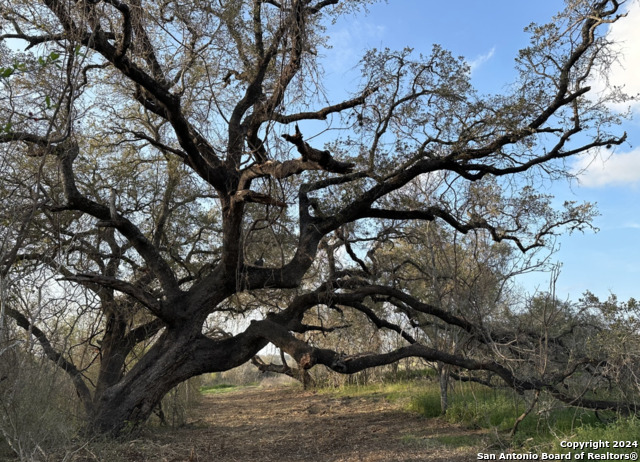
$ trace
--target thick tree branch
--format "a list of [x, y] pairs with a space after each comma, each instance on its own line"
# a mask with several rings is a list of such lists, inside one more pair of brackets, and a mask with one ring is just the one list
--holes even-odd
[[113, 6], [121, 13], [123, 19], [123, 23], [120, 42], [117, 47], [115, 58], [119, 60], [125, 55], [131, 44], [132, 32], [131, 12], [129, 6], [117, 0], [104, 0], [104, 2]]
[[149, 339], [158, 333], [165, 325], [161, 319], [156, 319], [154, 320], [139, 326], [129, 331], [125, 338], [126, 343], [129, 345], [136, 345], [139, 343]]
[[373, 367], [389, 364], [408, 357], [418, 357], [428, 361], [437, 361], [462, 368], [471, 371], [487, 371], [495, 374], [511, 387], [521, 393], [527, 390], [548, 391], [559, 400], [574, 406], [600, 410], [615, 410], [635, 413], [639, 411], [634, 404], [600, 400], [591, 400], [567, 395], [558, 391], [554, 385], [537, 380], [530, 380], [518, 378], [513, 372], [493, 360], [477, 360], [443, 352], [417, 343], [402, 347], [387, 353], [371, 354], [345, 355], [332, 350], [313, 347], [295, 337], [283, 327], [270, 321], [266, 320], [254, 323], [255, 330], [275, 345], [292, 356], [302, 368], [309, 369], [318, 364], [322, 364], [337, 372], [345, 374], [352, 374]]
[[303, 162], [308, 160], [316, 163], [324, 170], [334, 173], [339, 173], [344, 174], [352, 172], [356, 164], [349, 162], [342, 162], [334, 159], [329, 151], [321, 151], [312, 147], [304, 141], [298, 125], [296, 125], [294, 135], [283, 134], [283, 138], [296, 146], [298, 151], [301, 154]]

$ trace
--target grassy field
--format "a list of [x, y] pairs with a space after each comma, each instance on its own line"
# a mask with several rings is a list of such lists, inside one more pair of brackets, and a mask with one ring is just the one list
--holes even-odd
[[[169, 462], [214, 460], [221, 462], [244, 460], [269, 461], [307, 461], [312, 453], [320, 461], [455, 461], [477, 460], [477, 453], [542, 453], [567, 454], [569, 450], [559, 445], [561, 441], [587, 442], [593, 440], [636, 442], [640, 436], [640, 421], [635, 418], [618, 418], [613, 414], [599, 417], [609, 419], [605, 423], [593, 412], [565, 406], [542, 394], [534, 410], [521, 422], [515, 435], [511, 435], [514, 422], [530, 404], [531, 396], [521, 396], [509, 390], [490, 389], [476, 384], [456, 383], [449, 395], [449, 408], [446, 415], [441, 415], [438, 383], [432, 377], [360, 386], [352, 385], [304, 391], [299, 384], [253, 383], [242, 385], [220, 382], [201, 387], [182, 411], [185, 419], [167, 419], [170, 425], [151, 422], [141, 433], [119, 442], [84, 441], [61, 447], [38, 460], [48, 461], [66, 460], [72, 462], [105, 461], [122, 462], [165, 460]], [[622, 454], [636, 452], [639, 448], [633, 446], [622, 448], [607, 447], [606, 452]], [[16, 461], [9, 454], [0, 450], [0, 461]], [[172, 411], [169, 402], [164, 412]]]
[[245, 385], [241, 386], [230, 384], [223, 383], [215, 385], [200, 387], [199, 391], [204, 395], [226, 393], [236, 391], [247, 388], [258, 386], [256, 385]]
[[[623, 454], [639, 451], [633, 442], [640, 440], [640, 421], [636, 418], [618, 418], [613, 412], [598, 416], [595, 412], [566, 406], [547, 396], [542, 396], [533, 410], [519, 425], [515, 435], [511, 434], [515, 421], [529, 406], [529, 396], [521, 396], [510, 390], [491, 389], [478, 384], [456, 383], [449, 396], [449, 406], [446, 415], [441, 415], [439, 388], [436, 381], [421, 380], [363, 386], [346, 386], [339, 389], [327, 389], [322, 391], [328, 395], [378, 397], [401, 403], [405, 410], [418, 413], [426, 418], [436, 418], [452, 424], [458, 424], [470, 429], [484, 430], [490, 448], [507, 449], [517, 452], [539, 452], [567, 453], [567, 449], [560, 447], [560, 441], [576, 441], [580, 442], [592, 440], [617, 441], [631, 441], [632, 446], [624, 448], [607, 448], [608, 453]], [[478, 434], [457, 436], [447, 443], [453, 445], [469, 446], [478, 444]]]

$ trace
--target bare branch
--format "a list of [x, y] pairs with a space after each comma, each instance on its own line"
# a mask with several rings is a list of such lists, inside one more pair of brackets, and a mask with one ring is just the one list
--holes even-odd
[[164, 318], [164, 310], [161, 302], [150, 293], [124, 281], [111, 277], [95, 274], [90, 274], [86, 273], [67, 276], [60, 280], [76, 282], [83, 284], [94, 284], [111, 288], [123, 293], [129, 295], [141, 303], [153, 313], [161, 318]]
[[68, 374], [72, 380], [75, 388], [82, 402], [87, 413], [90, 414], [93, 407], [91, 393], [85, 382], [82, 374], [71, 361], [66, 359], [60, 352], [55, 349], [44, 332], [34, 325], [20, 312], [8, 306], [6, 310], [7, 315], [14, 319], [18, 325], [26, 331], [34, 335], [42, 347], [48, 359], [52, 361]]

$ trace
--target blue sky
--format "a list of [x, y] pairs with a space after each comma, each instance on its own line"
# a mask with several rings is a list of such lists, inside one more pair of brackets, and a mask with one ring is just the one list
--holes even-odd
[[[368, 14], [360, 13], [340, 20], [328, 30], [333, 48], [326, 55], [326, 71], [331, 83], [330, 93], [355, 89], [357, 82], [356, 64], [366, 50], [373, 47], [399, 49], [409, 46], [418, 52], [429, 53], [433, 44], [438, 43], [455, 55], [464, 56], [471, 65], [473, 82], [481, 93], [496, 93], [515, 76], [513, 63], [519, 49], [527, 46], [528, 36], [522, 30], [532, 22], [545, 23], [564, 7], [562, 0], [541, 0], [534, 2], [506, 0], [459, 0], [453, 3], [424, 0], [397, 0], [370, 6]], [[576, 159], [572, 165], [576, 172], [583, 171], [574, 184], [555, 184], [551, 191], [561, 203], [565, 200], [596, 202], [600, 213], [594, 224], [601, 230], [597, 233], [588, 232], [562, 236], [559, 240], [560, 249], [551, 258], [563, 265], [556, 289], [558, 297], [577, 300], [586, 289], [603, 298], [614, 292], [620, 299], [640, 298], [637, 281], [640, 276], [640, 110], [638, 104], [632, 107], [636, 119], [625, 123], [621, 130], [627, 131], [629, 143], [606, 154], [607, 160], [600, 156]], [[622, 63], [611, 70], [611, 79], [616, 84], [624, 84], [628, 94], [640, 94], [640, 0], [629, 0], [629, 15], [610, 29], [609, 35], [621, 43]], [[519, 281], [528, 292], [548, 289], [548, 274], [525, 276]]]

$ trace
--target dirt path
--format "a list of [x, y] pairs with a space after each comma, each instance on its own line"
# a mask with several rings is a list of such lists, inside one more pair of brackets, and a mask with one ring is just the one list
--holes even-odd
[[[458, 462], [476, 460], [477, 448], [468, 446], [468, 439], [481, 445], [481, 438], [474, 438], [473, 433], [434, 419], [427, 419], [402, 411], [399, 406], [377, 396], [362, 398], [340, 397], [288, 388], [272, 389], [249, 389], [221, 394], [204, 396], [189, 425], [179, 429], [161, 429], [120, 448], [120, 456], [129, 461], [155, 461], [276, 462], [401, 461], [449, 461]], [[461, 441], [466, 441], [467, 446], [457, 447]]]

